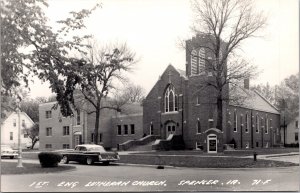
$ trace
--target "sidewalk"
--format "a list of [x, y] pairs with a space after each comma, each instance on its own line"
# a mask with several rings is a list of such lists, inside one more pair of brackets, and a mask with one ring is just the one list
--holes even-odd
[[[289, 153], [273, 154], [259, 155], [258, 153], [257, 158], [257, 159], [272, 160], [277, 161], [281, 161], [294, 163], [299, 164], [300, 162], [299, 153], [297, 152], [293, 152]], [[253, 156], [246, 156], [243, 158], [253, 158]]]

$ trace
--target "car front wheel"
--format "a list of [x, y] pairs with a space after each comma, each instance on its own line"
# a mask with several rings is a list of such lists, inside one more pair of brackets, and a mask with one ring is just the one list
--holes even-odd
[[14, 156], [10, 156], [10, 159], [14, 159]]
[[92, 165], [93, 163], [93, 159], [91, 158], [87, 158], [86, 161], [87, 166], [88, 165]]
[[67, 164], [69, 163], [68, 157], [67, 156], [63, 156], [62, 161], [62, 163]]

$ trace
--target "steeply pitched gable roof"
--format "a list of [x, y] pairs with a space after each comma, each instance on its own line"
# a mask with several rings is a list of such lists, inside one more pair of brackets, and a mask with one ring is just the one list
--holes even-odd
[[180, 75], [181, 76], [185, 78], [186, 79], [188, 79], [186, 75], [186, 71], [180, 69], [176, 69], [177, 71]]
[[148, 97], [150, 93], [154, 92], [154, 88], [155, 89], [157, 84], [161, 78], [169, 69], [176, 71], [180, 76], [180, 77], [184, 77], [182, 78], [187, 79], [185, 71], [178, 69], [177, 69], [171, 64], [169, 64], [162, 74], [160, 77], [159, 75], [159, 78], [151, 89], [146, 96], [146, 98]]
[[[9, 112], [5, 118], [3, 119], [1, 119], [1, 124], [4, 124], [7, 119], [11, 116], [18, 113], [14, 112]], [[34, 123], [31, 118], [26, 114], [28, 113], [22, 112], [19, 113], [22, 114], [26, 117], [27, 117], [28, 121], [29, 120], [33, 125]]]
[[230, 105], [237, 106], [239, 106], [255, 110], [271, 113], [277, 114], [281, 114], [280, 113], [271, 103], [255, 90], [246, 89], [239, 87], [237, 90], [238, 94], [245, 98], [244, 99], [242, 103], [243, 104], [235, 104], [234, 102], [230, 102]]

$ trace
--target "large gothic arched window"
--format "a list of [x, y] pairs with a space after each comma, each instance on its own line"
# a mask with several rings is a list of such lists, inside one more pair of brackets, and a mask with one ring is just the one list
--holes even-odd
[[165, 93], [165, 112], [169, 112], [178, 111], [178, 96], [175, 92], [174, 86], [170, 84], [166, 90]]

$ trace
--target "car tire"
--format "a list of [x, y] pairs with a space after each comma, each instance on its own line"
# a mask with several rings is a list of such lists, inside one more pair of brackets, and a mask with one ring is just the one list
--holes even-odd
[[88, 165], [92, 165], [93, 163], [93, 159], [91, 158], [87, 158], [86, 161], [87, 166]]
[[62, 160], [60, 161], [64, 164], [68, 164], [69, 162], [68, 157], [67, 156], [63, 156]]
[[10, 159], [14, 159], [14, 156], [10, 156]]
[[104, 161], [103, 164], [107, 166], [107, 164], [108, 166], [110, 162], [108, 161]]

